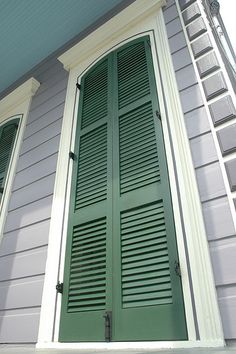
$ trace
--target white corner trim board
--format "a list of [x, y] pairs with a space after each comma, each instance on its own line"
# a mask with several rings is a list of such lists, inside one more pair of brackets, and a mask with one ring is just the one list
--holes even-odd
[[40, 85], [38, 81], [33, 78], [30, 78], [16, 89], [0, 101], [0, 125], [12, 119], [20, 118], [19, 125], [14, 145], [6, 179], [6, 183], [0, 205], [0, 242], [1, 242], [7, 211], [12, 184], [15, 173], [17, 163], [20, 149], [21, 141], [22, 141], [25, 127], [29, 110], [32, 97], [36, 92]]
[[[68, 154], [74, 143], [75, 125], [79, 95], [75, 84], [89, 67], [109, 52], [135, 38], [145, 35], [150, 36], [156, 80], [159, 88], [159, 97], [168, 165], [176, 228], [178, 249], [182, 273], [182, 279], [183, 291], [189, 340], [184, 342], [155, 342], [155, 349], [160, 348], [207, 346], [224, 346], [224, 341], [211, 267], [199, 196], [197, 188], [189, 145], [174, 72], [161, 7], [165, 1], [149, 0], [137, 0], [65, 53], [59, 57], [65, 68], [70, 71], [64, 113], [52, 210], [47, 261], [37, 348], [65, 348], [66, 344], [58, 343], [58, 333], [60, 317], [60, 297], [56, 295], [55, 286], [58, 280], [63, 281], [64, 255], [66, 239], [67, 220], [71, 170], [71, 165], [68, 161]], [[192, 281], [197, 320], [200, 340], [197, 340], [186, 255], [188, 253], [191, 259], [190, 270]], [[181, 207], [187, 238], [187, 250], [185, 249], [180, 213]], [[143, 347], [131, 342], [126, 344], [126, 348], [152, 348], [147, 344]], [[178, 181], [181, 190], [180, 201], [177, 192], [177, 184], [174, 168], [174, 160], [176, 166]], [[67, 347], [84, 349], [82, 344], [67, 343]], [[170, 140], [176, 148], [172, 156]], [[101, 349], [109, 349], [104, 344]], [[169, 119], [170, 132], [168, 127]]]
[[[169, 50], [163, 41], [167, 40], [163, 16], [159, 15], [157, 26], [158, 31], [157, 38], [160, 42], [162, 49], [159, 55], [159, 62], [161, 70], [163, 82], [164, 92], [169, 92], [165, 96], [169, 114], [169, 121], [172, 139], [175, 152], [175, 159], [180, 192], [180, 197], [182, 206], [188, 252], [190, 261], [190, 266], [192, 278], [192, 282], [200, 339], [207, 341], [213, 339], [223, 339], [223, 333], [212, 269], [206, 233], [202, 214], [202, 210], [196, 180], [191, 154], [182, 111], [173, 67], [170, 57]], [[163, 22], [162, 26], [159, 24]]]

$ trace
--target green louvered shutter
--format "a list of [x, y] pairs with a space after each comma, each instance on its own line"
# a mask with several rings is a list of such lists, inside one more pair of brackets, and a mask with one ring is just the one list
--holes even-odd
[[117, 95], [117, 114], [113, 136], [115, 156], [114, 161], [114, 170], [119, 179], [115, 179], [115, 198], [113, 216], [117, 219], [113, 237], [113, 250], [117, 250], [113, 262], [113, 267], [115, 276], [113, 285], [116, 296], [113, 305], [113, 316], [114, 320], [113, 339], [118, 341], [139, 340], [183, 340], [187, 338], [181, 283], [180, 279], [175, 272], [175, 263], [178, 259], [173, 215], [161, 122], [158, 114], [159, 110], [153, 68], [150, 43], [146, 37], [123, 47], [115, 53], [116, 78], [114, 79]]
[[60, 330], [60, 341], [105, 341], [105, 322], [103, 317], [106, 311], [112, 311], [112, 341], [149, 340], [178, 340], [187, 338], [181, 283], [173, 268], [178, 258], [173, 217], [161, 122], [156, 113], [158, 106], [150, 46], [147, 36], [111, 53], [94, 67], [82, 78], [75, 151], [76, 157], [73, 170], [68, 233]]
[[9, 122], [4, 124], [5, 125], [0, 126], [0, 201], [2, 196], [4, 190], [6, 177], [10, 160], [12, 151], [14, 144], [19, 121], [18, 119], [14, 119]]
[[109, 160], [111, 160], [111, 143], [108, 138], [108, 131], [110, 129], [108, 99], [109, 91], [108, 79], [109, 61], [105, 59], [83, 77], [81, 84], [81, 91], [78, 124], [75, 149], [76, 159], [74, 164], [69, 219], [68, 239], [64, 279], [63, 300], [61, 318], [60, 337], [61, 341], [104, 341], [104, 322], [103, 315], [109, 303], [109, 295], [107, 291], [109, 280], [109, 252], [111, 232], [111, 218], [110, 211], [111, 193], [109, 189]]

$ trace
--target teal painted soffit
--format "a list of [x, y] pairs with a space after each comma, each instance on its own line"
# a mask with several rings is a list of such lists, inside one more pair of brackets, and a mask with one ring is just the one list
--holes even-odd
[[[94, 23], [116, 6], [125, 1], [119, 0], [0, 0], [0, 92], [5, 90], [17, 80], [48, 56]], [[131, 1], [126, 0], [127, 3]]]

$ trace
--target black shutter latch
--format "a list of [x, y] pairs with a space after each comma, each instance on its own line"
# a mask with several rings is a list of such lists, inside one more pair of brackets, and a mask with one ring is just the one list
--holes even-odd
[[62, 295], [63, 291], [63, 283], [60, 283], [59, 280], [56, 286], [56, 289], [57, 293], [61, 293]]
[[156, 115], [159, 120], [161, 121], [161, 115], [159, 111], [156, 111]]
[[181, 277], [181, 271], [179, 261], [175, 261], [175, 265], [174, 266], [175, 272], [177, 276]]
[[81, 89], [81, 85], [78, 83], [76, 83], [77, 90], [78, 88], [80, 90]]
[[71, 151], [69, 153], [69, 158], [73, 160], [73, 162], [76, 158], [76, 155]]
[[106, 311], [104, 316], [103, 314], [103, 316], [105, 320], [105, 340], [106, 342], [110, 342], [112, 339], [112, 312], [110, 311]]
[[0, 194], [3, 194], [4, 190], [4, 188], [2, 187], [0, 187]]

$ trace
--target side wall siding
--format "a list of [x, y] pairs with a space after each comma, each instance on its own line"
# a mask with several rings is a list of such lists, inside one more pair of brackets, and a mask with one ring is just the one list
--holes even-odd
[[[235, 259], [236, 245], [235, 229], [224, 178], [222, 172], [222, 166], [219, 160], [219, 148], [217, 149], [217, 141], [213, 136], [215, 126], [235, 118], [235, 109], [221, 70], [203, 17], [197, 0], [169, 0], [163, 11], [167, 34], [181, 102], [197, 180], [212, 261], [219, 304], [222, 317], [225, 339], [236, 339], [236, 275], [235, 271], [236, 265]], [[217, 133], [221, 146], [234, 141], [223, 136], [226, 127]], [[230, 147], [229, 152], [235, 151], [236, 146]], [[231, 192], [235, 188], [232, 180]], [[234, 124], [229, 131], [236, 129]], [[191, 46], [188, 46], [187, 41], [191, 42]], [[186, 32], [182, 29], [184, 25]], [[196, 67], [194, 64], [196, 58]]]
[[68, 74], [57, 60], [53, 59], [40, 66], [33, 75], [41, 84], [37, 93], [33, 98], [22, 144], [5, 226], [4, 234], [0, 250], [0, 294], [0, 342], [4, 343], [19, 342], [37, 342], [40, 310], [46, 260], [50, 218], [60, 134], [68, 78]]

